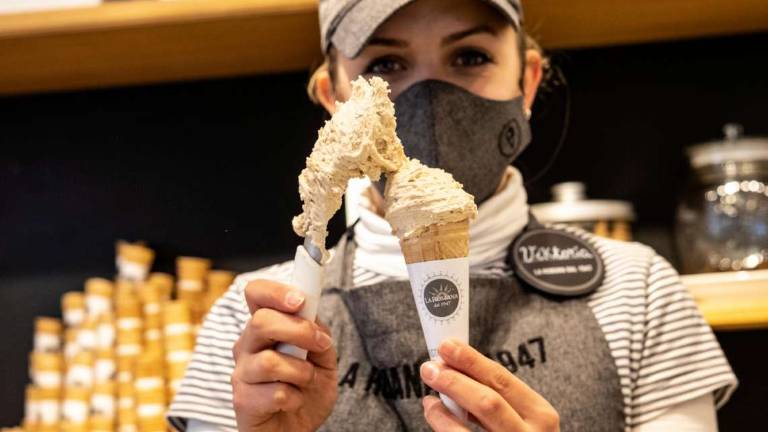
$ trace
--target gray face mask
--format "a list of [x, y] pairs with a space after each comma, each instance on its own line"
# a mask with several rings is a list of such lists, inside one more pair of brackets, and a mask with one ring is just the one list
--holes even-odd
[[[531, 136], [529, 124], [525, 115], [522, 96], [506, 101], [491, 100], [475, 95], [460, 87], [442, 81], [428, 80], [413, 85], [395, 99], [395, 109], [397, 117], [397, 132], [404, 146], [406, 155], [418, 159], [427, 166], [440, 168], [452, 174], [457, 181], [463, 184], [466, 191], [475, 196], [476, 203], [482, 203], [495, 192], [508, 165], [520, 154], [530, 141]], [[376, 186], [383, 191], [383, 183]]]

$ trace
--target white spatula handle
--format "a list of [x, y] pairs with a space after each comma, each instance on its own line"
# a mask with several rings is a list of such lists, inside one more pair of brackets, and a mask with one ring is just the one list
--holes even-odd
[[[315, 321], [322, 288], [323, 278], [323, 266], [316, 262], [309, 254], [303, 245], [297, 248], [294, 263], [294, 268], [291, 285], [305, 294], [305, 301], [303, 307], [297, 314], [300, 317], [310, 321]], [[307, 351], [303, 349], [290, 344], [280, 343], [276, 349], [279, 352], [293, 356], [300, 359], [306, 359]]]

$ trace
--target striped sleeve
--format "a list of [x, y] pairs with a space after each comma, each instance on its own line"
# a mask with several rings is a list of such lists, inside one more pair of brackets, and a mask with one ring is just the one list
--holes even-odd
[[231, 349], [251, 317], [244, 296], [244, 290], [249, 281], [257, 279], [270, 279], [285, 282], [289, 281], [293, 266], [292, 261], [258, 271], [240, 275], [226, 293], [216, 301], [206, 316], [197, 336], [194, 352], [178, 391], [172, 402], [167, 415], [169, 423], [178, 431], [185, 431], [190, 420], [212, 425], [218, 430], [228, 430], [235, 432], [237, 428], [232, 401], [231, 383], [230, 378], [235, 366]]
[[628, 427], [637, 426], [657, 417], [669, 408], [709, 393], [713, 394], [718, 408], [726, 402], [737, 385], [737, 380], [711, 329], [703, 318], [691, 295], [682, 284], [677, 273], [665, 259], [654, 253], [646, 275], [642, 336], [638, 361], [632, 363], [631, 380], [631, 399], [629, 408]]

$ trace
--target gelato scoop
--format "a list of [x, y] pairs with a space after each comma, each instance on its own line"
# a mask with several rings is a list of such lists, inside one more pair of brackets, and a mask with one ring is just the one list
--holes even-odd
[[402, 241], [413, 239], [428, 231], [432, 227], [469, 221], [477, 215], [477, 208], [472, 195], [464, 191], [462, 184], [454, 180], [450, 174], [440, 169], [427, 167], [416, 159], [408, 159], [398, 172], [388, 176], [385, 194], [385, 217], [392, 227], [394, 233]]

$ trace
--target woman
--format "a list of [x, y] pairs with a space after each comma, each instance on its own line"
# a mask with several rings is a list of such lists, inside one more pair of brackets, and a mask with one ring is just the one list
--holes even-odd
[[[358, 223], [336, 248], [319, 314], [328, 327], [295, 317], [305, 298], [290, 285], [291, 262], [240, 276], [228, 293], [217, 302], [203, 325], [193, 359], [169, 414], [171, 422], [179, 429], [262, 431], [349, 430], [419, 430], [456, 431], [472, 429], [452, 415], [434, 394], [443, 392], [469, 412], [472, 422], [488, 430], [508, 431], [605, 430], [657, 431], [666, 430], [716, 430], [715, 408], [726, 401], [737, 382], [715, 339], [670, 265], [647, 247], [601, 239], [574, 231], [573, 242], [594, 253], [602, 271], [600, 281], [578, 296], [518, 277], [520, 263], [508, 258], [510, 246], [523, 233], [543, 229], [530, 220], [520, 173], [509, 165], [530, 140], [527, 120], [542, 76], [543, 60], [539, 52], [526, 48], [520, 3], [516, 0], [361, 0], [326, 0], [320, 2], [321, 33], [328, 62], [312, 79], [313, 96], [330, 112], [350, 95], [350, 81], [359, 75], [384, 77], [390, 84], [398, 118], [398, 130], [408, 154], [452, 173], [476, 197], [481, 213], [471, 229], [471, 345], [446, 340], [438, 350], [444, 362], [429, 362], [398, 243], [381, 217], [381, 194], [372, 187]], [[297, 345], [311, 352], [306, 362], [273, 351], [278, 341]]]

